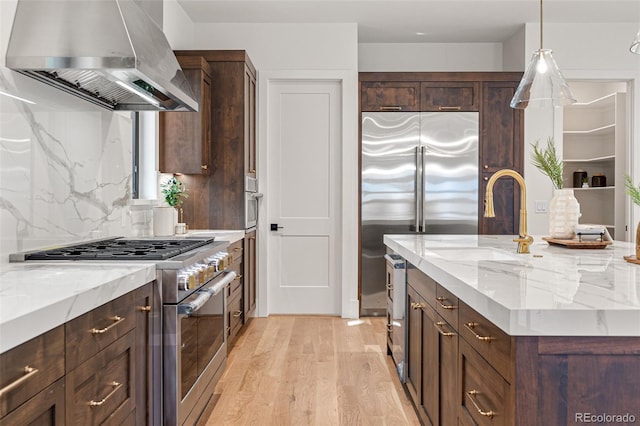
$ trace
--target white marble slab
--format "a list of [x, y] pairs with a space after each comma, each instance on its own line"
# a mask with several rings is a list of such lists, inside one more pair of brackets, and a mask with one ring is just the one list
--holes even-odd
[[156, 275], [155, 263], [100, 263], [82, 262], [81, 264], [73, 263], [26, 263], [4, 264], [0, 273], [0, 354], [80, 315], [154, 280]]
[[587, 336], [640, 336], [640, 266], [625, 262], [623, 256], [633, 254], [635, 250], [633, 244], [618, 242], [604, 249], [570, 249], [554, 246], [536, 237], [529, 254], [517, 254], [513, 236], [440, 235], [384, 235], [384, 243], [510, 335]]

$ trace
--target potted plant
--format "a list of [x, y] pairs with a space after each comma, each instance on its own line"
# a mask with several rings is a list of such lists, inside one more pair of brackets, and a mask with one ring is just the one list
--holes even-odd
[[154, 235], [159, 236], [173, 236], [178, 222], [178, 209], [188, 196], [186, 186], [174, 176], [173, 176], [160, 185], [162, 194], [164, 198], [165, 206], [159, 206], [154, 209]]
[[549, 230], [551, 238], [564, 239], [573, 239], [575, 236], [575, 228], [578, 223], [580, 215], [580, 207], [578, 202], [574, 195], [573, 189], [567, 189], [563, 188], [563, 163], [558, 157], [553, 137], [549, 137], [545, 147], [541, 148], [538, 141], [534, 144], [532, 144], [533, 152], [532, 164], [536, 167], [544, 174], [549, 177], [554, 188], [554, 194], [549, 206]]
[[[640, 206], [640, 184], [636, 187], [633, 183], [629, 175], [625, 176], [625, 185], [626, 191], [635, 205]], [[636, 261], [640, 259], [640, 221], [637, 226], [635, 244], [635, 259]]]

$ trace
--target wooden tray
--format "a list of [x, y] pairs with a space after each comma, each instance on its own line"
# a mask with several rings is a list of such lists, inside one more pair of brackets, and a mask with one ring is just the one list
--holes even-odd
[[571, 249], [603, 249], [607, 246], [613, 243], [610, 241], [580, 241], [577, 239], [567, 240], [569, 239], [556, 239], [549, 237], [543, 237], [542, 239], [553, 245], [559, 245], [564, 246]]
[[629, 256], [623, 256], [624, 260], [630, 263], [639, 264], [640, 264], [640, 259], [633, 255]]

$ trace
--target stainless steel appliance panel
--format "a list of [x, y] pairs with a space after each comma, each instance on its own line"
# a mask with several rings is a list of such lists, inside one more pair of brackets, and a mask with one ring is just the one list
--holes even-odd
[[421, 113], [421, 143], [424, 148], [423, 163], [422, 231], [431, 234], [478, 234], [478, 170], [479, 154], [478, 150], [479, 112], [436, 112], [434, 113]]
[[416, 231], [416, 165], [417, 161], [416, 150], [420, 140], [420, 128], [419, 113], [364, 113], [362, 120], [362, 188], [361, 203], [362, 225], [361, 242], [362, 246], [361, 263], [361, 311], [363, 315], [384, 315], [386, 303], [385, 292], [385, 264], [384, 260], [385, 248], [382, 242], [382, 235], [386, 233], [406, 233]]

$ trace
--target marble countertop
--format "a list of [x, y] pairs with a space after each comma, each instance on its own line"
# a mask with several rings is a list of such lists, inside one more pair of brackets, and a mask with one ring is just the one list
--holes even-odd
[[118, 297], [154, 280], [156, 276], [156, 268], [154, 263], [103, 263], [88, 262], [76, 263], [25, 263], [3, 264], [0, 273], [0, 353], [8, 350]]
[[384, 235], [384, 243], [454, 294], [461, 300], [511, 335], [586, 336], [640, 336], [640, 266], [625, 262], [623, 256], [634, 254], [635, 248], [631, 243], [615, 242], [604, 249], [571, 249], [550, 245], [537, 236], [529, 254], [517, 254], [513, 236], [439, 235]]
[[[155, 279], [156, 269], [154, 262], [86, 262], [32, 262], [2, 263], [0, 273], [0, 354], [41, 334], [143, 285]], [[245, 230], [191, 230], [182, 237], [214, 238], [218, 241], [226, 241], [231, 244], [244, 238]], [[169, 238], [181, 238], [177, 235]]]

